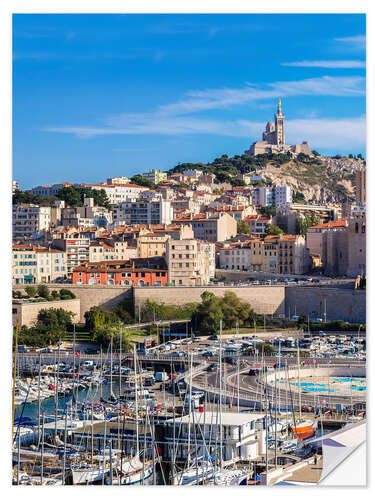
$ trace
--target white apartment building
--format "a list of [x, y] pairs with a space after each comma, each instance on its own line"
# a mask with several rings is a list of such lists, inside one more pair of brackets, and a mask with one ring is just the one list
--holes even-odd
[[63, 251], [66, 253], [66, 258], [67, 274], [70, 275], [75, 267], [89, 260], [90, 239], [86, 237], [72, 237], [67, 239], [63, 238], [57, 238], [53, 240], [53, 247]]
[[170, 224], [173, 218], [173, 209], [170, 201], [161, 199], [157, 200], [150, 200], [152, 201], [123, 202], [113, 207], [113, 224], [115, 227], [121, 225], [138, 225], [136, 224], [149, 225]]
[[107, 183], [108, 185], [117, 184], [129, 184], [131, 183], [129, 178], [125, 176], [121, 176], [117, 177], [107, 178]]
[[112, 212], [103, 207], [95, 206], [93, 198], [84, 198], [84, 204], [82, 207], [68, 208], [64, 208], [61, 210], [62, 216], [61, 222], [63, 226], [84, 227], [105, 227], [112, 222]]
[[268, 206], [273, 206], [274, 204], [274, 192], [272, 188], [264, 187], [260, 187], [256, 189], [260, 190], [259, 191], [259, 206], [265, 207]]
[[[84, 187], [93, 190], [104, 190], [109, 200], [109, 204], [115, 204], [127, 200], [136, 199], [142, 191], [148, 190], [148, 188], [143, 186], [138, 186], [134, 184], [121, 182], [119, 183], [108, 184], [108, 183], [88, 184], [84, 183], [78, 184], [65, 183], [55, 184], [51, 186], [37, 186], [31, 190], [34, 194], [44, 196], [57, 195], [59, 190], [64, 187]], [[124, 177], [119, 179], [125, 179]], [[113, 180], [117, 178], [112, 178]]]
[[277, 206], [284, 205], [288, 203], [292, 203], [292, 196], [293, 192], [289, 186], [275, 186], [273, 187], [258, 187], [253, 190], [252, 197], [252, 201], [254, 205], [263, 207], [270, 206]]
[[40, 207], [36, 205], [31, 205], [21, 204], [19, 205], [14, 205], [12, 209], [12, 221], [13, 239], [21, 239], [33, 237], [42, 231], [49, 229], [51, 221], [51, 207]]
[[115, 260], [127, 260], [138, 257], [137, 247], [129, 247], [128, 242], [124, 241], [113, 241], [109, 242], [101, 241], [94, 241], [90, 243], [89, 252], [89, 262], [97, 262]]
[[32, 193], [36, 195], [43, 196], [55, 196], [57, 195], [59, 190], [65, 187], [69, 187], [74, 186], [72, 183], [62, 183], [54, 184], [50, 186], [38, 186], [31, 189]]
[[18, 189], [19, 191], [19, 183], [17, 181], [13, 180], [12, 183], [12, 194], [14, 194]]
[[274, 192], [274, 203], [276, 207], [287, 204], [288, 203], [292, 203], [292, 197], [293, 193], [292, 189], [288, 186], [276, 186], [273, 188]]
[[37, 262], [36, 283], [51, 283], [55, 282], [57, 278], [63, 278], [67, 276], [67, 264], [65, 252], [54, 249], [46, 248], [37, 248], [35, 251]]
[[115, 184], [111, 185], [105, 184], [80, 184], [79, 187], [85, 187], [89, 188], [93, 190], [104, 190], [111, 205], [115, 205], [124, 201], [137, 199], [140, 193], [149, 189], [143, 186], [138, 186], [134, 184]]

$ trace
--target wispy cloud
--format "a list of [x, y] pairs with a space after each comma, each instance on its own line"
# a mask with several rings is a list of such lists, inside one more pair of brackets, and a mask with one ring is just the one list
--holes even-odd
[[232, 23], [234, 24], [192, 23], [163, 23], [151, 27], [149, 31], [153, 34], [160, 35], [190, 35], [200, 33], [209, 37], [212, 38], [219, 33], [226, 32], [261, 31], [270, 29], [270, 25], [256, 23], [240, 24]]
[[137, 58], [137, 54], [125, 53], [101, 53], [95, 52], [89, 53], [63, 52], [65, 53], [51, 52], [15, 52], [12, 57], [14, 61], [26, 59], [43, 62], [44, 61], [94, 61], [106, 59], [111, 60], [111, 59], [128, 60]]
[[282, 66], [295, 67], [304, 67], [327, 68], [337, 69], [360, 68], [366, 68], [366, 62], [357, 60], [325, 60], [311, 61], [305, 60], [298, 62], [289, 62], [281, 63]]
[[[50, 132], [56, 132], [72, 134], [82, 138], [89, 138], [102, 135], [126, 135], [149, 134], [172, 135], [200, 134], [211, 134], [230, 137], [240, 137], [252, 139], [259, 137], [264, 127], [264, 123], [244, 120], [229, 120], [225, 121], [183, 117], [171, 117], [170, 119], [160, 122], [139, 123], [128, 127], [110, 129], [106, 128], [65, 127], [61, 128], [50, 128]], [[308, 140], [311, 146], [317, 148], [328, 148], [342, 150], [353, 148], [364, 148], [366, 135], [366, 121], [364, 117], [353, 117], [355, 118], [331, 119], [321, 119], [317, 118], [307, 119], [288, 120], [286, 124], [286, 132], [288, 143], [299, 143], [304, 140]], [[142, 151], [145, 149], [131, 148], [124, 148], [125, 151]]]
[[344, 44], [346, 49], [359, 50], [365, 50], [366, 46], [366, 36], [364, 35], [355, 35], [357, 36], [352, 36], [340, 38], [333, 39], [337, 42]]
[[[243, 88], [210, 89], [190, 91], [181, 100], [160, 106], [156, 110], [142, 113], [124, 113], [103, 117], [101, 126], [51, 126], [43, 129], [50, 132], [72, 134], [82, 138], [109, 135], [138, 135], [143, 134], [166, 135], [199, 134], [212, 134], [237, 137], [259, 137], [264, 125], [260, 122], [241, 120], [230, 120], [210, 119], [199, 114], [205, 111], [222, 109], [257, 101], [263, 101], [279, 97], [298, 96], [362, 96], [365, 92], [365, 79], [361, 77], [326, 77], [294, 81], [269, 83], [261, 87], [248, 85]], [[288, 120], [289, 140], [295, 142], [312, 138], [318, 148], [320, 139], [324, 144], [331, 142], [331, 147], [341, 147], [345, 143], [354, 145], [365, 140], [364, 118], [330, 120], [320, 119]]]

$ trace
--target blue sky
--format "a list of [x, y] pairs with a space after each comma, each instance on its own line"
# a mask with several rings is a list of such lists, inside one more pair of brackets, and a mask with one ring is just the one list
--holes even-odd
[[210, 161], [223, 154], [242, 154], [254, 140], [260, 139], [265, 123], [273, 117], [279, 96], [286, 116], [286, 140], [290, 145], [307, 139], [312, 147], [325, 154], [365, 153], [365, 16], [344, 14], [153, 15], [69, 14], [44, 15], [16, 13], [13, 17], [13, 176], [23, 188], [64, 181], [79, 182], [98, 182], [115, 175], [132, 175], [154, 168], [168, 169], [180, 162]]

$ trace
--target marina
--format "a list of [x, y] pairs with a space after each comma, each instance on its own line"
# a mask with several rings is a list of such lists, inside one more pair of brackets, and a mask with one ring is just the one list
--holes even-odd
[[[297, 482], [300, 467], [311, 467], [312, 460], [321, 463], [322, 449], [312, 444], [317, 437], [329, 434], [365, 418], [365, 411], [354, 410], [358, 403], [358, 389], [366, 390], [365, 378], [358, 375], [363, 368], [358, 365], [327, 365], [324, 359], [310, 363], [301, 362], [298, 349], [295, 357], [284, 360], [276, 355], [273, 359], [261, 353], [255, 357], [242, 355], [242, 349], [250, 344], [247, 340], [236, 339], [236, 365], [228, 363], [227, 346], [234, 344], [221, 336], [207, 348], [213, 352], [208, 363], [201, 345], [204, 340], [192, 343], [182, 365], [159, 358], [151, 366], [149, 356], [138, 356], [135, 347], [132, 353], [116, 352], [111, 344], [107, 351], [87, 361], [84, 356], [76, 357], [74, 345], [64, 364], [51, 362], [51, 354], [38, 355], [30, 371], [30, 355], [18, 354], [15, 367], [13, 450], [13, 484], [85, 484], [117, 485], [156, 484], [188, 486], [195, 485], [242, 485], [273, 484], [291, 472]], [[339, 403], [327, 405], [327, 397], [341, 398]], [[305, 396], [310, 393], [312, 405], [306, 405]], [[185, 344], [179, 341], [174, 349], [181, 350]], [[211, 374], [208, 368], [214, 364], [217, 369]], [[155, 371], [158, 361], [163, 371]]]

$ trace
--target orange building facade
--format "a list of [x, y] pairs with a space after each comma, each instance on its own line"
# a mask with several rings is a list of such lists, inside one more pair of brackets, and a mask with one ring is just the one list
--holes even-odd
[[127, 286], [131, 285], [138, 286], [165, 286], [168, 281], [168, 271], [164, 258], [155, 258], [141, 259], [131, 259], [127, 261], [105, 261], [92, 263], [88, 262], [76, 267], [73, 271], [73, 275], [72, 280], [74, 284], [97, 285], [118, 285]]

